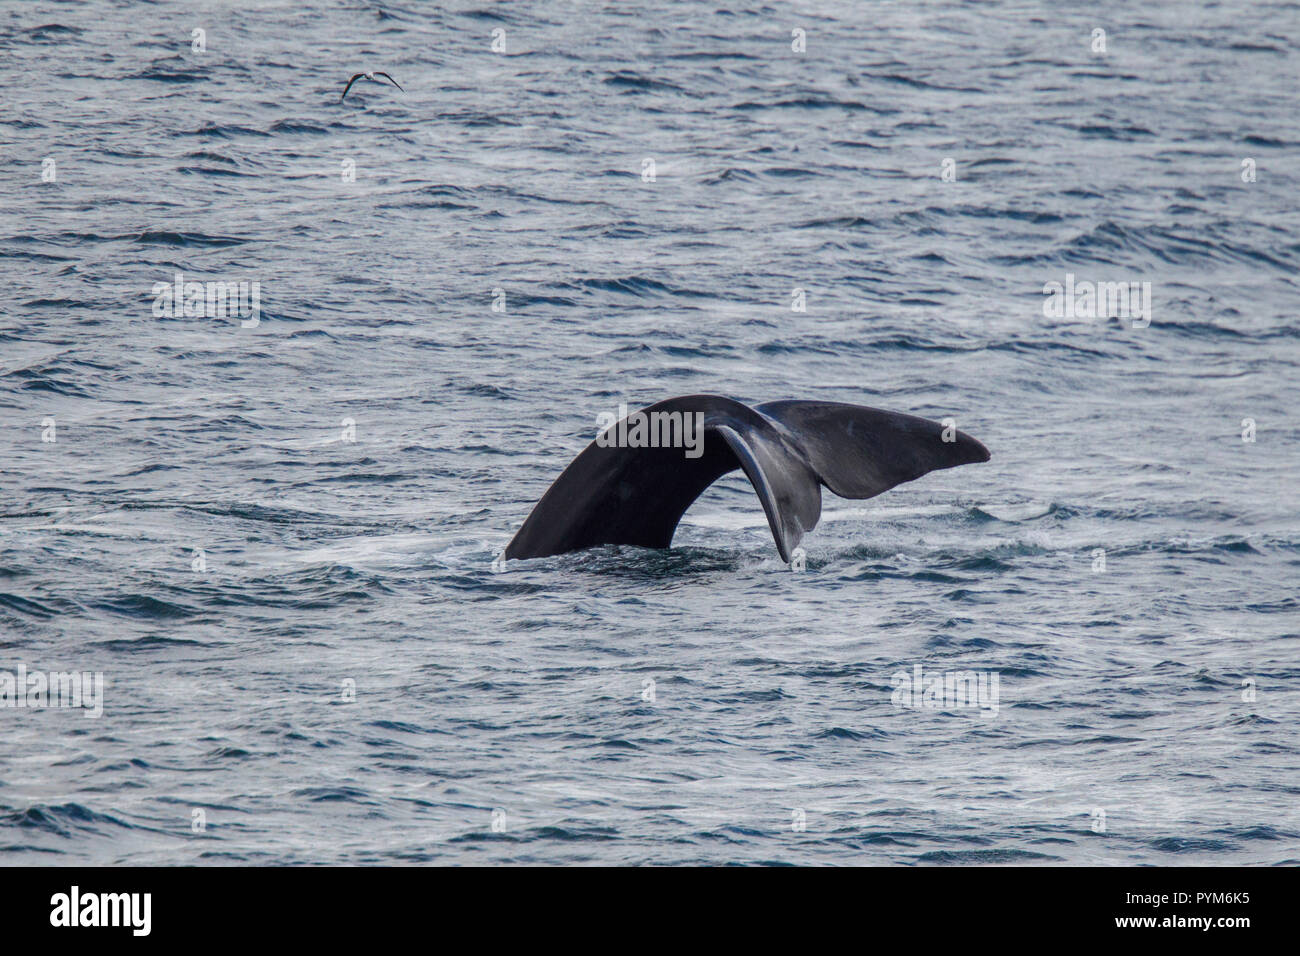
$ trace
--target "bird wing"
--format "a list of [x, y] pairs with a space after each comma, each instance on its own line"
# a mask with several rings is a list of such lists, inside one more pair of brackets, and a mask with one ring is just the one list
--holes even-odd
[[365, 73], [359, 73], [352, 76], [345, 88], [340, 98], [341, 103], [354, 83], [359, 79], [364, 77]]

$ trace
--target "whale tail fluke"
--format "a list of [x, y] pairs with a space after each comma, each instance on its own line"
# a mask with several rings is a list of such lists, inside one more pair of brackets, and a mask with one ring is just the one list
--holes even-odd
[[842, 403], [790, 400], [759, 405], [756, 410], [780, 423], [796, 435], [823, 484], [840, 497], [855, 499], [871, 498], [903, 482], [913, 480], [931, 471], [990, 460], [989, 452], [980, 442], [951, 426], [911, 415]]
[[[848, 404], [812, 401], [777, 401], [753, 408], [722, 396], [696, 395], [666, 400], [628, 416], [587, 447], [552, 484], [505, 550], [505, 559], [544, 557], [604, 544], [626, 544], [657, 548], [668, 547], [682, 515], [707, 487], [727, 472], [742, 468], [758, 495], [782, 560], [788, 561], [805, 533], [815, 528], [821, 512], [821, 484], [843, 498], [866, 499], [931, 471], [990, 459], [984, 445], [954, 427], [913, 416]], [[609, 435], [627, 436], [627, 422], [636, 417], [657, 438], [656, 423], [672, 420], [700, 430], [693, 458], [680, 445], [615, 442]]]

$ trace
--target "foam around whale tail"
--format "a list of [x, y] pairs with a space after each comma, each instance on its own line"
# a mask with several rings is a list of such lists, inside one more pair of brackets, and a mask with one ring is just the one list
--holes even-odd
[[[657, 548], [668, 547], [682, 515], [707, 487], [727, 472], [742, 468], [758, 495], [782, 559], [788, 561], [805, 533], [815, 528], [821, 512], [821, 484], [843, 498], [866, 499], [931, 471], [990, 459], [983, 445], [964, 433], [923, 418], [850, 404], [809, 401], [777, 401], [753, 408], [722, 396], [698, 395], [665, 400], [627, 417], [586, 448], [552, 484], [504, 551], [506, 559], [543, 557], [605, 544], [626, 544]], [[675, 417], [699, 429], [699, 445], [688, 455], [682, 447], [651, 447], [631, 441], [618, 444], [608, 437], [639, 434], [625, 426], [636, 417], [656, 437], [655, 423]]]

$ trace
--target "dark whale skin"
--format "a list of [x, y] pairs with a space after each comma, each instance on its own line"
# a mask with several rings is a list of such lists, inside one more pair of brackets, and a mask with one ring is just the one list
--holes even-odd
[[862, 406], [831, 402], [788, 400], [750, 406], [722, 396], [704, 394], [671, 398], [642, 409], [640, 413], [674, 412], [703, 414], [703, 453], [697, 458], [686, 457], [682, 448], [637, 448], [602, 446], [593, 442], [565, 469], [539, 501], [503, 553], [505, 560], [544, 557], [607, 544], [668, 548], [681, 517], [701, 493], [721, 476], [741, 467], [749, 478], [762, 504], [779, 553], [787, 563], [805, 533], [813, 529], [820, 517], [822, 484], [843, 498], [866, 499], [934, 470], [990, 460], [989, 452], [979, 441], [953, 428], [944, 442], [944, 425], [924, 418]]

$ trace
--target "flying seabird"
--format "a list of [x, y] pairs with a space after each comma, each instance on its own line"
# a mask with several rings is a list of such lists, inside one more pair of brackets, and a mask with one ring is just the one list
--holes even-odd
[[354, 74], [349, 81], [340, 98], [341, 103], [354, 83], [360, 79], [364, 79], [377, 82], [376, 77], [382, 77], [386, 79], [400, 90], [405, 91], [390, 75], [385, 72], [379, 71], [371, 71], [367, 72]]

